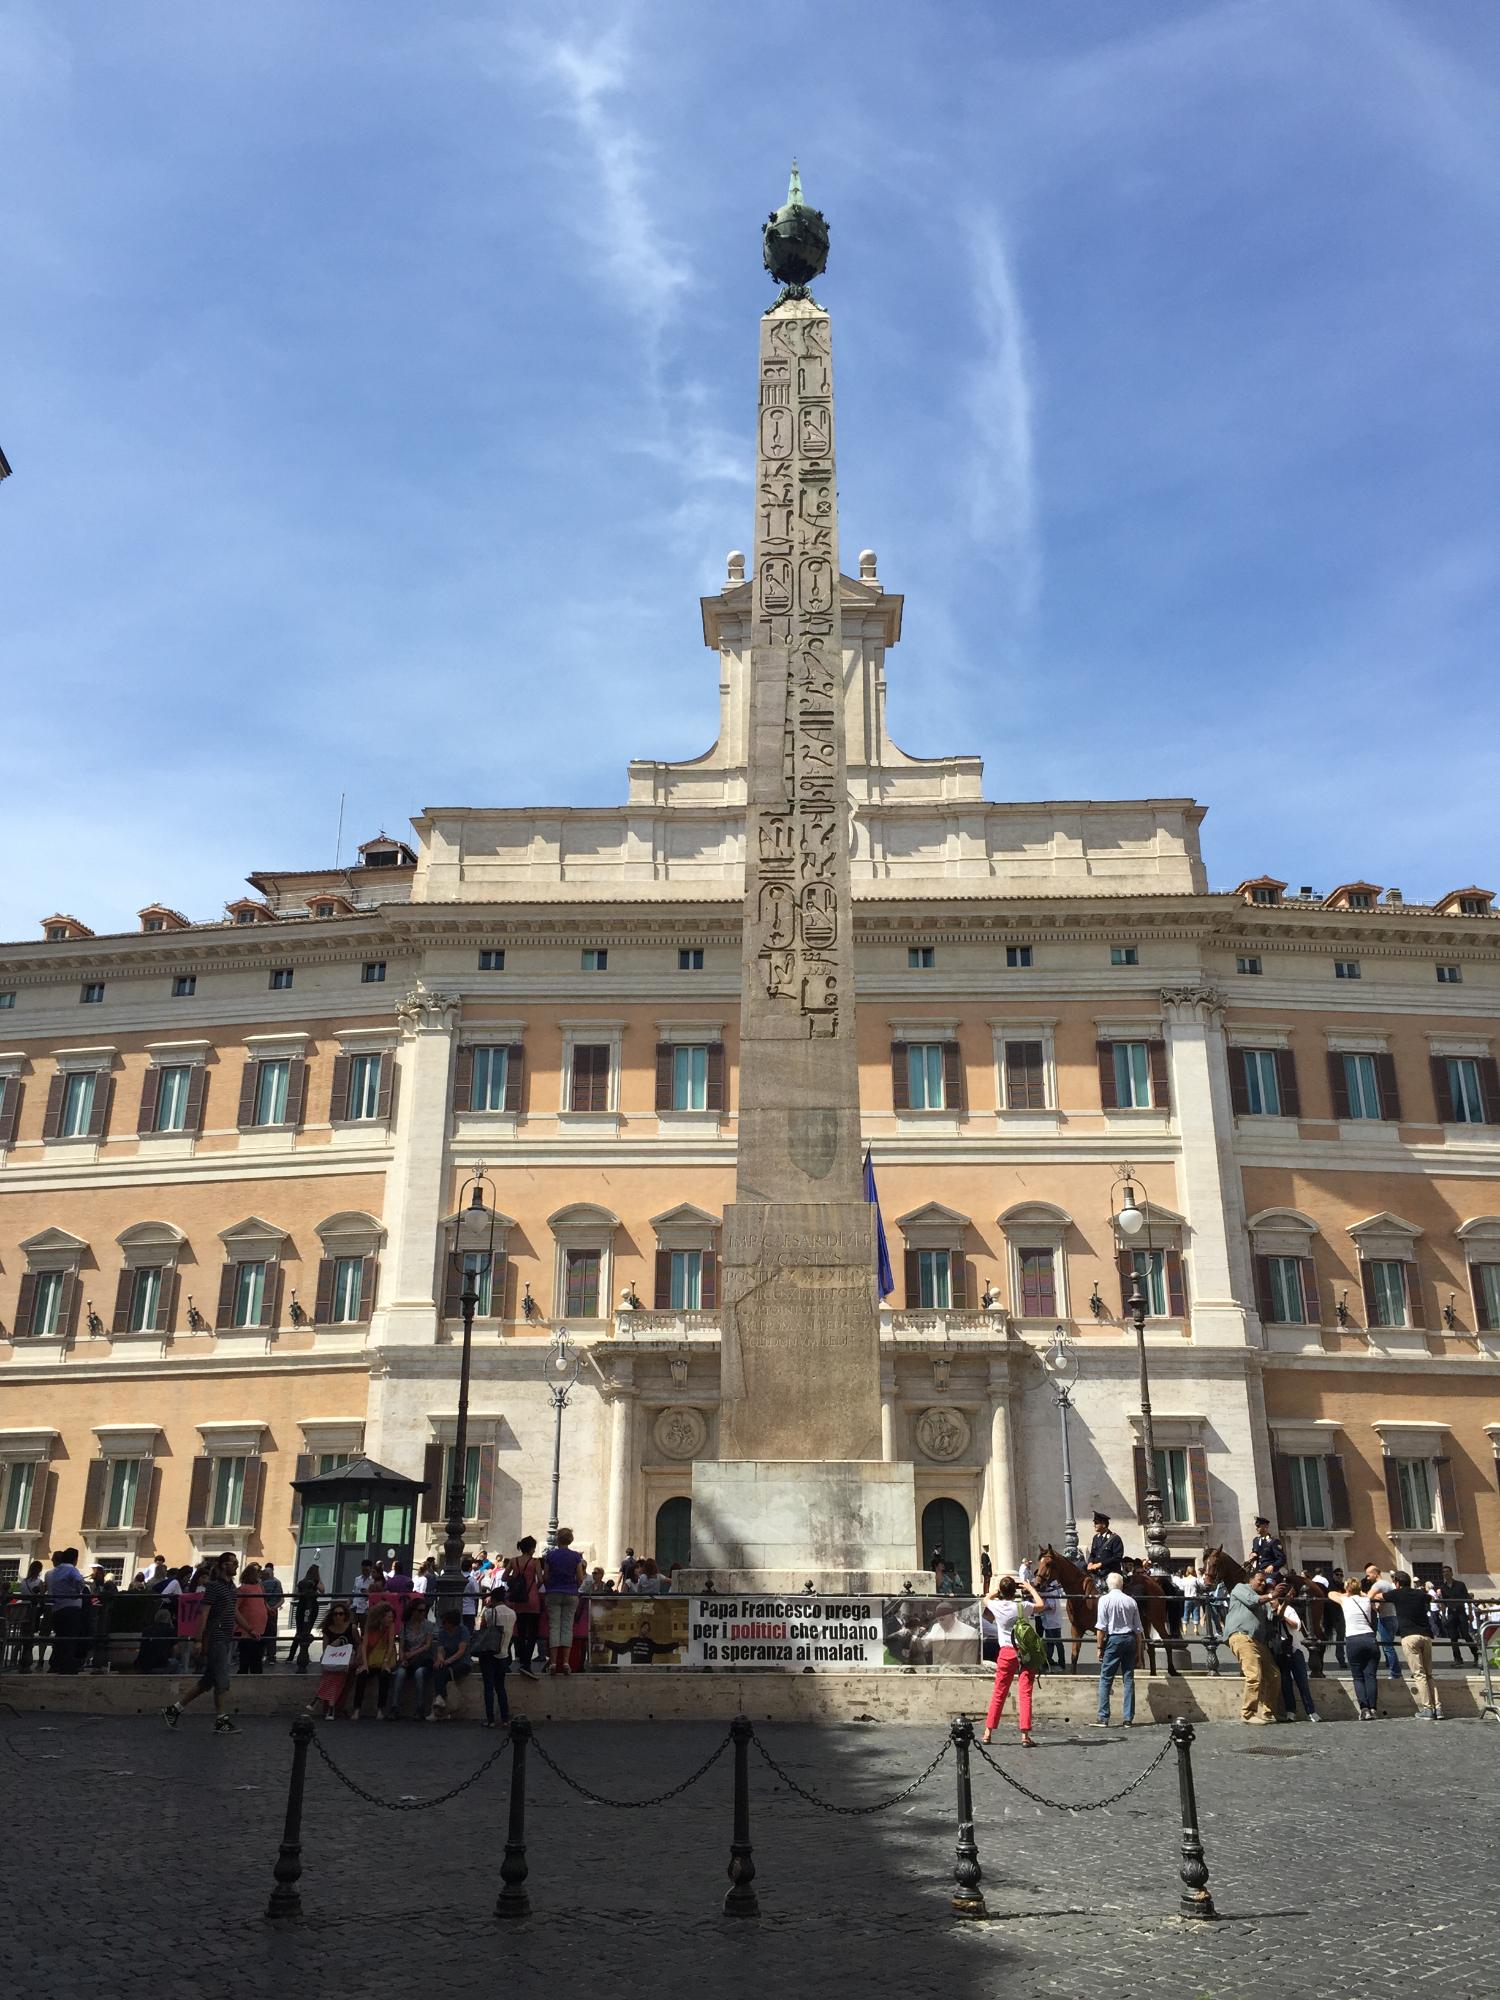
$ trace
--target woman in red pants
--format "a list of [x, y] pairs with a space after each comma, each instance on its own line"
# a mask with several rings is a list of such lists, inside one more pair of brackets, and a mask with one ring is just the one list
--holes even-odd
[[994, 1683], [981, 1742], [990, 1743], [1013, 1681], [1018, 1681], [1018, 1716], [1021, 1744], [1025, 1747], [1035, 1746], [1031, 1732], [1034, 1673], [1022, 1665], [1015, 1644], [1015, 1624], [1025, 1607], [1018, 1593], [1022, 1593], [1038, 1613], [1045, 1608], [1044, 1599], [1029, 1582], [1020, 1582], [1010, 1574], [997, 1578], [988, 1603], [988, 1613], [997, 1631], [999, 1646]]

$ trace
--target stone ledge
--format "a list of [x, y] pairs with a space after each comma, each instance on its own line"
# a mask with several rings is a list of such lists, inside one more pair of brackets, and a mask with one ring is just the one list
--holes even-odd
[[[991, 1668], [875, 1670], [853, 1673], [706, 1672], [667, 1668], [597, 1672], [538, 1682], [512, 1672], [508, 1685], [514, 1709], [542, 1721], [726, 1721], [740, 1711], [765, 1722], [945, 1724], [958, 1712], [981, 1717], [989, 1696]], [[0, 1678], [0, 1702], [18, 1712], [116, 1715], [154, 1713], [190, 1682], [172, 1676], [7, 1674]], [[1220, 1675], [1136, 1676], [1138, 1725], [1166, 1723], [1181, 1714], [1198, 1723], [1236, 1721], [1243, 1689], [1237, 1672]], [[318, 1676], [278, 1673], [234, 1679], [230, 1707], [239, 1714], [293, 1716], [316, 1687]], [[1088, 1723], [1095, 1713], [1096, 1674], [1082, 1670], [1075, 1676], [1046, 1674], [1036, 1683], [1035, 1710], [1038, 1728]], [[1438, 1676], [1445, 1712], [1452, 1718], [1475, 1718], [1483, 1705], [1483, 1677], [1450, 1672]], [[1357, 1719], [1349, 1679], [1341, 1674], [1312, 1681], [1315, 1705], [1330, 1722]], [[1411, 1717], [1414, 1706], [1409, 1683], [1393, 1684], [1382, 1678], [1379, 1689], [1380, 1715]], [[456, 1713], [465, 1720], [483, 1714], [476, 1677], [463, 1685]], [[1014, 1730], [1014, 1698], [1009, 1700], [1002, 1727]]]

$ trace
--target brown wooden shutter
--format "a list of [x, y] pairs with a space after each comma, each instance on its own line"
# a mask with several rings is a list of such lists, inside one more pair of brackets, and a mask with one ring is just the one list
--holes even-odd
[[1096, 1045], [1101, 1102], [1102, 1108], [1106, 1110], [1118, 1108], [1113, 1043], [1100, 1040]]
[[1471, 1262], [1468, 1266], [1468, 1274], [1476, 1331], [1492, 1331], [1483, 1277], [1484, 1265]]
[[505, 1110], [510, 1113], [518, 1113], [522, 1110], [525, 1059], [524, 1046], [520, 1043], [510, 1044], [508, 1049], [505, 1100]]
[[154, 1329], [159, 1332], [171, 1331], [175, 1329], [176, 1311], [181, 1279], [179, 1270], [174, 1266], [163, 1269], [159, 1290]]
[[1151, 1040], [1148, 1044], [1153, 1107], [1163, 1110], [1170, 1109], [1171, 1099], [1168, 1064], [1165, 1041]]
[[892, 1097], [893, 1110], [899, 1111], [910, 1110], [910, 1080], [906, 1044], [894, 1042], [890, 1046]]
[[707, 1249], [702, 1253], [700, 1271], [700, 1307], [705, 1312], [717, 1310], [717, 1292], [718, 1262], [716, 1250]]
[[37, 1279], [36, 1273], [27, 1272], [22, 1275], [20, 1282], [14, 1330], [19, 1337], [32, 1335]]
[[1327, 1056], [1327, 1064], [1334, 1119], [1347, 1120], [1351, 1115], [1351, 1104], [1343, 1054], [1331, 1050]]
[[248, 1458], [242, 1490], [240, 1519], [236, 1526], [253, 1528], [258, 1520], [267, 1477], [268, 1467], [264, 1458], [258, 1455]]
[[1288, 1528], [1307, 1525], [1296, 1518], [1295, 1514], [1290, 1455], [1277, 1451], [1272, 1454], [1273, 1482], [1278, 1531], [1284, 1531]]
[[1134, 1283], [1133, 1252], [1122, 1248], [1117, 1250], [1116, 1259], [1121, 1288], [1121, 1316], [1129, 1315], [1129, 1302]]
[[473, 1109], [473, 1079], [475, 1051], [473, 1045], [463, 1044], [458, 1048], [454, 1073], [453, 1103], [456, 1110], [463, 1112]]
[[725, 1051], [722, 1043], [715, 1042], [707, 1045], [706, 1108], [710, 1111], [723, 1113], [727, 1108]]
[[[1482, 1114], [1485, 1124], [1500, 1124], [1500, 1064], [1496, 1058], [1487, 1056], [1478, 1059], [1476, 1064], [1480, 1089]], [[0, 1144], [7, 1143], [2, 1124], [0, 1124]], [[20, 1084], [13, 1079], [12, 1088], [18, 1093]]]
[[1443, 1124], [1455, 1122], [1455, 1109], [1446, 1057], [1432, 1056], [1430, 1060], [1430, 1071], [1438, 1122]]
[[1330, 1505], [1331, 1523], [1332, 1528], [1347, 1530], [1352, 1527], [1351, 1510], [1346, 1476], [1342, 1456], [1337, 1454], [1329, 1454], [1323, 1463], [1327, 1481]]
[[1403, 1510], [1397, 1460], [1391, 1456], [1386, 1456], [1383, 1461], [1388, 1503], [1390, 1528], [1394, 1531], [1404, 1530], [1407, 1526]]
[[103, 1519], [110, 1468], [107, 1459], [100, 1458], [90, 1461], [87, 1468], [86, 1485], [80, 1525], [86, 1531], [100, 1529], [103, 1525]]
[[396, 1068], [394, 1054], [388, 1050], [379, 1054], [379, 1075], [376, 1114], [377, 1120], [384, 1121], [389, 1119], [392, 1108]]
[[1257, 1310], [1264, 1325], [1274, 1324], [1275, 1303], [1271, 1272], [1271, 1261], [1269, 1257], [1257, 1254], [1253, 1259]]
[[96, 1075], [87, 1133], [88, 1137], [99, 1138], [104, 1136], [108, 1126], [114, 1086], [113, 1079], [108, 1072], [100, 1070]]
[[330, 1118], [332, 1122], [348, 1121], [350, 1113], [350, 1097], [352, 1070], [352, 1058], [347, 1054], [341, 1053], [334, 1060], [330, 1100]]
[[[141, 1134], [149, 1134], [155, 1130], [160, 1094], [161, 1070], [153, 1064], [147, 1068], [143, 1078], [137, 1130]], [[96, 1097], [98, 1088], [96, 1083]]]
[[964, 1072], [961, 1057], [960, 1045], [955, 1041], [942, 1043], [945, 1109], [961, 1113], [966, 1108]]
[[55, 1478], [49, 1467], [42, 1463], [37, 1463], [34, 1475], [26, 1517], [19, 1524], [19, 1531], [36, 1534], [41, 1532], [48, 1510]]
[[1446, 1532], [1462, 1533], [1462, 1525], [1452, 1459], [1447, 1456], [1438, 1456], [1435, 1461], [1442, 1530]]
[[671, 1254], [669, 1250], [659, 1248], [655, 1254], [654, 1285], [654, 1308], [658, 1311], [666, 1311], [671, 1309]]
[[159, 1478], [159, 1470], [151, 1460], [141, 1462], [129, 1525], [138, 1531], [146, 1528], [152, 1516]]
[[1375, 1064], [1382, 1119], [1392, 1122], [1400, 1122], [1402, 1113], [1394, 1059], [1387, 1050], [1375, 1053]]
[[1426, 1326], [1425, 1302], [1419, 1265], [1413, 1260], [1403, 1262], [1403, 1284], [1406, 1300], [1408, 1325], [1414, 1328]]
[[251, 1129], [255, 1123], [255, 1109], [260, 1067], [258, 1059], [251, 1058], [246, 1061], [242, 1070], [236, 1120], [238, 1130]]
[[668, 1043], [657, 1043], [655, 1053], [655, 1108], [657, 1112], [673, 1110], [673, 1077], [674, 1061], [673, 1046]]
[[443, 1470], [444, 1449], [441, 1443], [430, 1442], [425, 1446], [423, 1479], [424, 1488], [421, 1500], [420, 1517], [424, 1522], [441, 1519], [445, 1508], [445, 1498], [441, 1490]]
[[479, 1473], [475, 1519], [483, 1526], [490, 1522], [494, 1506], [494, 1492], [497, 1450], [494, 1442], [484, 1442], [478, 1446]]
[[56, 1140], [60, 1135], [66, 1084], [66, 1076], [59, 1072], [50, 1077], [44, 1117], [43, 1140]]
[[333, 1308], [333, 1296], [335, 1272], [335, 1260], [324, 1255], [319, 1261], [317, 1269], [315, 1293], [314, 1323], [325, 1325], [330, 1322]]
[[950, 1300], [952, 1307], [959, 1309], [968, 1308], [970, 1288], [967, 1259], [958, 1251], [952, 1251], [949, 1260], [950, 1273], [949, 1278]]
[[207, 1527], [213, 1474], [213, 1460], [209, 1455], [199, 1455], [192, 1462], [186, 1524], [189, 1529], [203, 1529]]
[[13, 1076], [0, 1081], [0, 1149], [7, 1148], [13, 1144], [18, 1124], [24, 1087], [21, 1078]]
[[904, 1265], [905, 1297], [907, 1309], [912, 1310], [919, 1308], [921, 1304], [920, 1291], [920, 1269], [919, 1254], [915, 1249], [907, 1248], [904, 1253]]
[[[304, 1452], [297, 1455], [295, 1463], [294, 1480], [299, 1481], [316, 1475], [317, 1459], [314, 1454]], [[304, 1505], [303, 1498], [293, 1486], [291, 1491], [290, 1523], [294, 1530], [300, 1527]]]
[[1145, 1498], [1147, 1483], [1146, 1455], [1144, 1445], [1136, 1444], [1132, 1450], [1137, 1523], [1144, 1525], [1145, 1517]]
[[1167, 1294], [1168, 1316], [1181, 1319], [1185, 1318], [1187, 1309], [1183, 1261], [1180, 1252], [1174, 1249], [1167, 1249], [1164, 1254], [1164, 1263]]
[[1250, 1115], [1246, 1052], [1242, 1048], [1231, 1045], [1227, 1052], [1232, 1111], [1237, 1115]]
[[1306, 1322], [1311, 1327], [1322, 1327], [1322, 1313], [1315, 1260], [1309, 1255], [1299, 1258]]
[[443, 1315], [445, 1319], [460, 1318], [462, 1311], [460, 1296], [463, 1288], [463, 1274], [458, 1259], [452, 1255], [446, 1255], [444, 1261], [444, 1282]]
[[307, 1064], [305, 1057], [292, 1057], [289, 1061], [285, 1121], [287, 1126], [295, 1128], [300, 1127], [303, 1121], [306, 1095]]
[[121, 1272], [118, 1278], [111, 1331], [115, 1334], [123, 1334], [129, 1330], [129, 1321], [134, 1289], [135, 1273], [127, 1268]]
[[268, 1260], [263, 1291], [260, 1325], [264, 1328], [275, 1329], [280, 1325], [284, 1268], [279, 1259]]
[[1044, 1045], [1036, 1040], [1005, 1043], [1006, 1100], [1009, 1109], [1044, 1109], [1046, 1103]]
[[359, 1321], [367, 1325], [372, 1317], [378, 1289], [378, 1257], [370, 1253], [363, 1258], [362, 1265], [359, 1302]]
[[221, 1271], [219, 1293], [215, 1318], [215, 1328], [220, 1329], [230, 1328], [233, 1323], [237, 1274], [237, 1264], [229, 1260]]
[[1373, 1273], [1370, 1264], [1361, 1259], [1360, 1270], [1367, 1330], [1375, 1325], [1377, 1308], [1374, 1287]]
[[1211, 1491], [1209, 1481], [1205, 1448], [1197, 1444], [1187, 1447], [1187, 1458], [1194, 1523], [1207, 1526], [1212, 1520]]
[[62, 1339], [71, 1340], [75, 1332], [82, 1287], [79, 1275], [73, 1271], [66, 1271], [63, 1276], [57, 1331]]
[[205, 1063], [194, 1063], [190, 1068], [185, 1117], [185, 1131], [192, 1135], [200, 1135], [203, 1124], [207, 1082], [207, 1069]]
[[571, 1107], [574, 1111], [603, 1112], [608, 1110], [610, 1049], [608, 1045], [592, 1044], [575, 1044], [573, 1050], [573, 1081]]
[[1274, 1050], [1275, 1061], [1283, 1116], [1301, 1117], [1300, 1091], [1294, 1053], [1290, 1048]]

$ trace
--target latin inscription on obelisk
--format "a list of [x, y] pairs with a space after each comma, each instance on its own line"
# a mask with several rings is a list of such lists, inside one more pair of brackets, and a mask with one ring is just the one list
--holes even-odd
[[721, 1459], [871, 1461], [880, 1453], [878, 1322], [871, 1213], [862, 1193], [854, 992], [830, 321], [806, 296], [787, 298], [763, 318], [761, 326], [737, 1188], [725, 1218]]

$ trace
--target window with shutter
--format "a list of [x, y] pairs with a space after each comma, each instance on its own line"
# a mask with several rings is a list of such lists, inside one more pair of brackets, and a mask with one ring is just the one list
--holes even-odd
[[22, 1080], [14, 1075], [0, 1079], [0, 1150], [10, 1147], [14, 1141], [18, 1125], [23, 1088]]
[[611, 1049], [609, 1044], [580, 1044], [573, 1045], [572, 1056], [570, 1102], [571, 1111], [600, 1113], [609, 1111], [610, 1062]]
[[1500, 1330], [1500, 1262], [1474, 1262], [1469, 1265], [1470, 1280], [1476, 1329], [1482, 1331]]
[[906, 1108], [915, 1111], [936, 1111], [944, 1109], [946, 1104], [944, 1046], [940, 1043], [908, 1043], [903, 1046], [906, 1074]]
[[1054, 1262], [1054, 1253], [1051, 1248], [1023, 1249], [1017, 1251], [1021, 1290], [1021, 1311], [1023, 1318], [1054, 1318], [1057, 1310]]
[[1006, 1041], [1004, 1048], [1005, 1107], [1014, 1110], [1042, 1110], [1047, 1108], [1045, 1067], [1043, 1042], [1036, 1040]]
[[465, 1103], [462, 1091], [464, 1067], [469, 1069], [466, 1109], [480, 1112], [504, 1112], [507, 1108], [511, 1046], [498, 1044], [477, 1046], [460, 1050], [460, 1103]]
[[595, 1318], [599, 1316], [601, 1268], [601, 1254], [598, 1250], [570, 1248], [565, 1252], [565, 1314], [578, 1318]]

